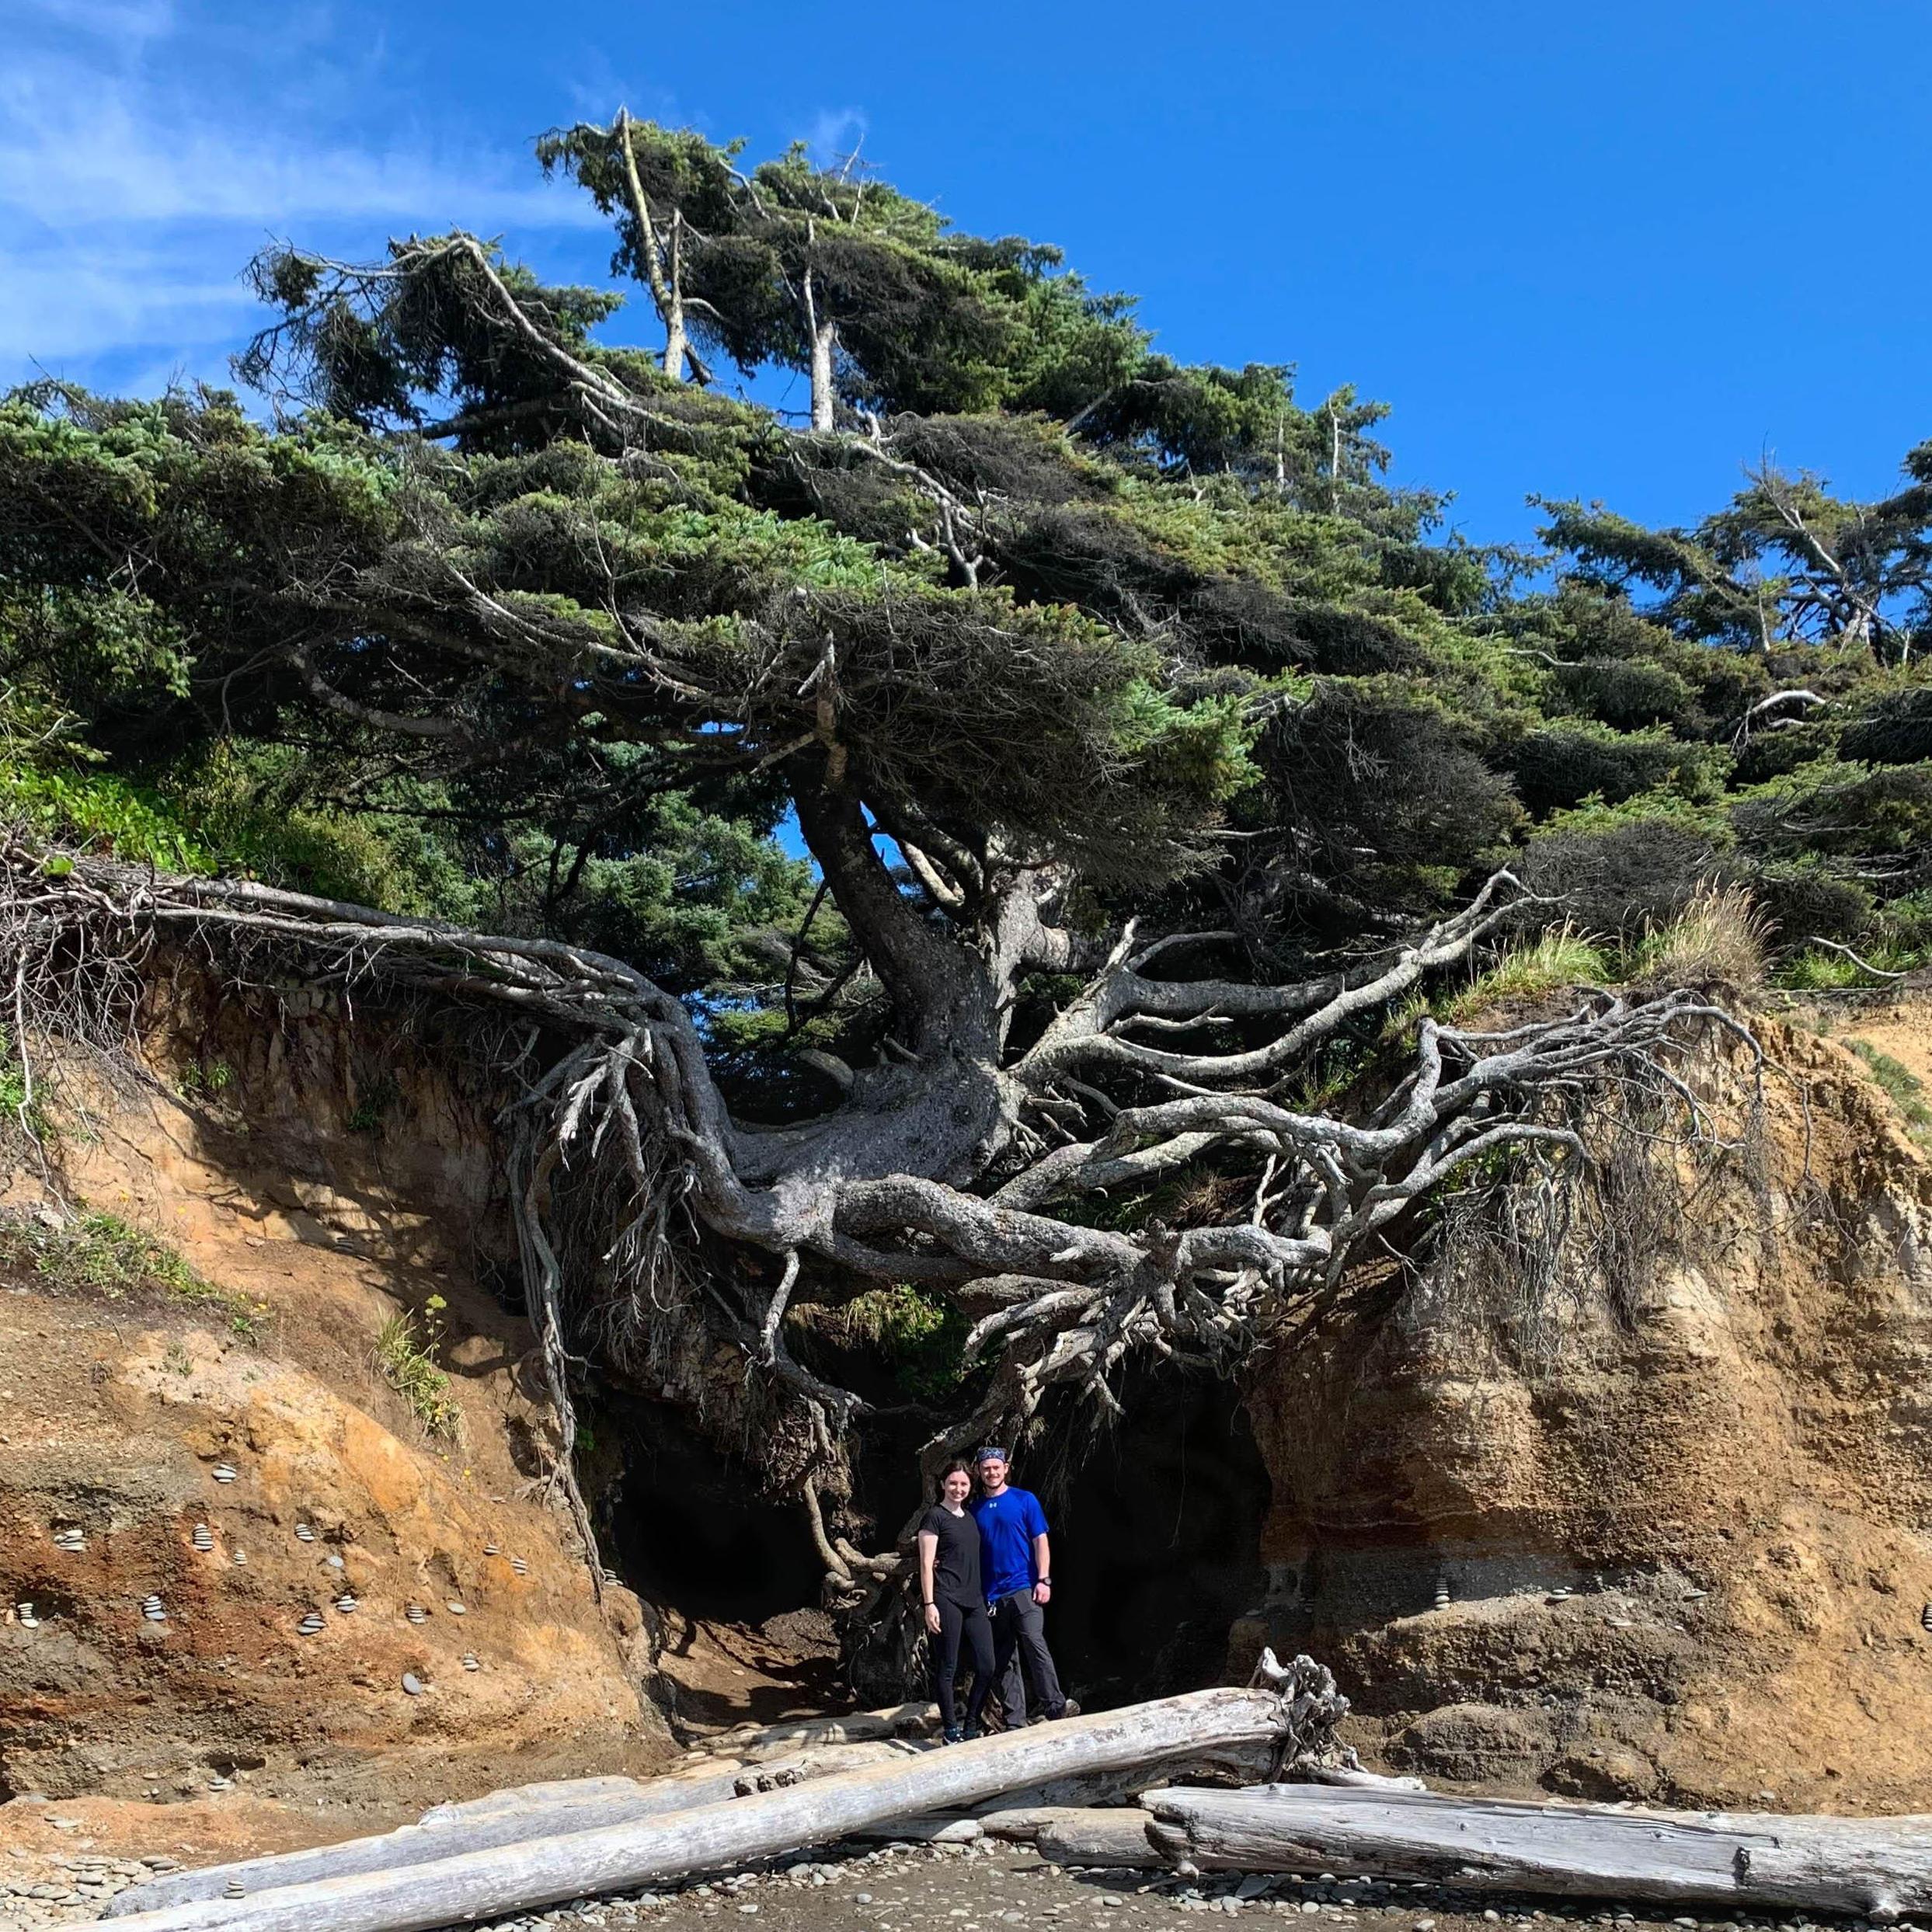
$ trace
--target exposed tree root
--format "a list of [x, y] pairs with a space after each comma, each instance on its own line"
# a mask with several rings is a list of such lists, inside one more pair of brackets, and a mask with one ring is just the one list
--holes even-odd
[[[1007, 1040], [1014, 985], [1032, 966], [1077, 965], [1081, 949], [1053, 920], [1056, 881], [1037, 872], [967, 882], [980, 906], [976, 947], [939, 935], [888, 880], [855, 813], [850, 866], [829, 869], [844, 906], [873, 911], [869, 949], [889, 989], [918, 994], [902, 1058], [858, 1073], [834, 1112], [782, 1129], [748, 1128], [732, 1119], [684, 1005], [622, 961], [552, 940], [482, 935], [238, 881], [169, 877], [8, 843], [0, 871], [0, 931], [23, 1065], [50, 1036], [127, 1037], [144, 963], [158, 942], [204, 949], [232, 979], [297, 973], [315, 984], [409, 991], [511, 1017], [523, 1043], [509, 1123], [511, 1203], [559, 1432], [555, 1480], [596, 1571], [596, 1541], [574, 1472], [567, 1321], [697, 1402], [723, 1344], [743, 1363], [744, 1415], [757, 1418], [767, 1479], [806, 1509], [836, 1607], [875, 1613], [898, 1594], [899, 1554], [865, 1555], [841, 1533], [847, 1432], [869, 1405], [792, 1356], [785, 1317], [795, 1299], [835, 1300], [866, 1282], [916, 1282], [952, 1300], [973, 1319], [967, 1357], [995, 1364], [982, 1403], [928, 1445], [934, 1461], [983, 1432], [1022, 1433], [1056, 1393], [1118, 1412], [1117, 1371], [1139, 1351], [1230, 1371], [1288, 1313], [1338, 1292], [1351, 1263], [1447, 1177], [1526, 1147], [1558, 1173], [1589, 1161], [1577, 1123], [1590, 1095], [1634, 1088], [1674, 1105], [1693, 1138], [1716, 1132], [1676, 1062], [1707, 1029], [1755, 1043], [1721, 1007], [1684, 993], [1631, 1002], [1597, 991], [1566, 1016], [1491, 1034], [1419, 1020], [1408, 1074], [1359, 1121], [1287, 1105], [1286, 1083], [1325, 1043], [1470, 953], [1526, 896], [1499, 872], [1469, 906], [1366, 969], [1288, 985], [1163, 973], [1226, 947], [1221, 934], [1126, 935], [1089, 966], [1084, 988], [1029, 1045]], [[1210, 1158], [1250, 1178], [1240, 1212], [1181, 1227], [1153, 1217], [1133, 1233], [1085, 1223], [1080, 1205]], [[1204, 1047], [1217, 1025], [1238, 1022], [1248, 1044]], [[841, 828], [820, 827], [817, 849], [838, 852]]]

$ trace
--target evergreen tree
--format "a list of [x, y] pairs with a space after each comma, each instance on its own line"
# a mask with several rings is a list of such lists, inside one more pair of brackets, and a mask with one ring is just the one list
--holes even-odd
[[[1378, 408], [1345, 388], [1305, 409], [1282, 362], [1185, 367], [1156, 353], [1126, 298], [1098, 294], [1044, 245], [968, 235], [879, 179], [791, 154], [744, 170], [739, 149], [619, 117], [541, 144], [617, 224], [617, 271], [647, 288], [665, 332], [661, 354], [603, 345], [617, 291], [555, 286], [463, 232], [398, 241], [373, 265], [273, 249], [253, 269], [270, 319], [238, 364], [273, 420], [209, 390], [121, 402], [43, 385], [0, 404], [0, 806], [34, 838], [11, 844], [5, 929], [55, 985], [78, 923], [110, 949], [148, 918], [268, 935], [316, 977], [369, 970], [534, 1025], [527, 1051], [550, 1055], [517, 1116], [513, 1187], [561, 1413], [565, 1302], [629, 1366], [771, 1443], [770, 1480], [805, 1502], [837, 1589], [856, 1602], [892, 1565], [851, 1547], [843, 1432], [864, 1419], [821, 1318], [860, 1295], [915, 1293], [972, 1331], [936, 1445], [1077, 1392], [1105, 1408], [1137, 1352], [1234, 1368], [1258, 1339], [1343, 1294], [1363, 1255], [1427, 1234], [1422, 1202], [1447, 1178], [1521, 1162], [1567, 1185], [1582, 1095], [1602, 1072], [1667, 1105], [1670, 1056], [1719, 1015], [1697, 987], [1645, 986], [1644, 933], [1716, 882], [1753, 894], [1791, 975], [1925, 958], [1932, 944], [1925, 447], [1895, 496], [1861, 506], [1770, 472], [1696, 529], [1654, 532], [1574, 504], [1549, 506], [1557, 581], [1525, 588], [1523, 559], [1443, 535], [1443, 498], [1390, 486]], [[1635, 991], [1580, 990], [1502, 1040], [1457, 1028], [1446, 996], [1522, 924], [1572, 917], [1626, 951]], [[713, 357], [809, 373], [809, 430], [719, 393]], [[715, 1387], [716, 1349], [757, 1372]]]

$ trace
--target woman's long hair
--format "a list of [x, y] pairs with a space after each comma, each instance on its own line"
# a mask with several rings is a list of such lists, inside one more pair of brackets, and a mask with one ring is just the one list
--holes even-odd
[[956, 1458], [944, 1466], [937, 1474], [935, 1485], [935, 1500], [943, 1504], [946, 1481], [956, 1471], [966, 1474], [969, 1480], [969, 1488], [975, 1478], [973, 1467], [965, 1460]]

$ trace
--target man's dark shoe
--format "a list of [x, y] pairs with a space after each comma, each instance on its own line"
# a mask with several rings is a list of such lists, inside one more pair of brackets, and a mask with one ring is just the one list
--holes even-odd
[[1081, 1707], [1076, 1700], [1070, 1697], [1066, 1699], [1058, 1715], [1063, 1718], [1077, 1717], [1081, 1714]]

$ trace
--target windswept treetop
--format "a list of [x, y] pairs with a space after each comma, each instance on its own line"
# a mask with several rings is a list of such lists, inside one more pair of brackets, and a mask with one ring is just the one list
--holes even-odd
[[[1673, 1063], [1694, 1031], [1728, 1025], [1704, 990], [1646, 978], [1647, 935], [1704, 892], [1749, 893], [1795, 972], [1913, 961], [1932, 938], [1923, 478], [1875, 506], [1768, 474], [1697, 531], [1653, 533], [1571, 504], [1549, 507], [1554, 583], [1525, 588], [1526, 559], [1443, 537], [1442, 498], [1388, 485], [1379, 408], [1344, 390], [1304, 409], [1284, 364], [1185, 367], [1158, 353], [1126, 298], [1097, 294], [1050, 248], [965, 234], [875, 176], [790, 154], [747, 169], [738, 149], [619, 117], [540, 144], [613, 218], [618, 273], [647, 291], [662, 353], [609, 345], [620, 291], [555, 287], [463, 232], [399, 240], [374, 264], [274, 249], [252, 271], [271, 317], [238, 367], [274, 406], [272, 426], [214, 392], [115, 402], [44, 385], [0, 406], [0, 719], [9, 816], [79, 852], [47, 886], [32, 841], [12, 843], [9, 932], [50, 1025], [77, 999], [67, 942], [85, 924], [111, 957], [156, 924], [518, 1018], [524, 1073], [510, 1193], [562, 1410], [569, 1405], [560, 1310], [718, 1423], [765, 1427], [773, 1486], [802, 1498], [841, 1590], [893, 1572], [851, 1547], [844, 1436], [870, 1410], [841, 1377], [833, 1315], [865, 1297], [906, 1295], [971, 1332], [935, 1448], [1075, 1391], [1105, 1408], [1137, 1353], [1234, 1365], [1346, 1293], [1365, 1255], [1427, 1244], [1426, 1198], [1444, 1187], [1573, 1182], [1593, 1111], [1680, 1102]], [[1589, 982], [1634, 978], [1501, 1035], [1471, 1029], [1444, 993], [1521, 925], [1582, 924]], [[725, 361], [809, 375], [809, 426], [722, 394]]]

